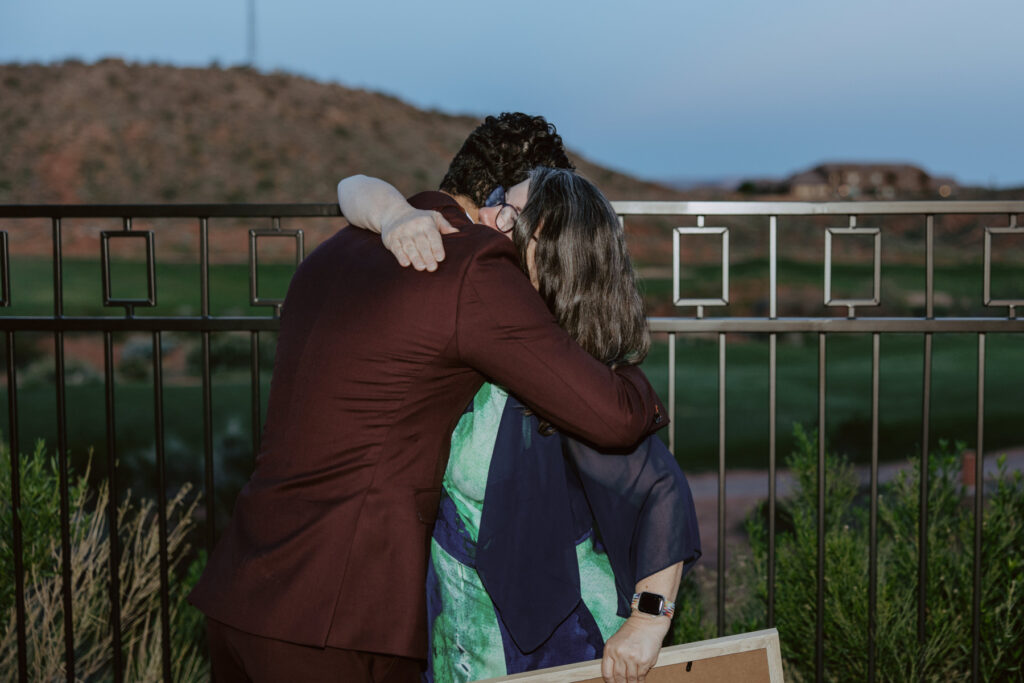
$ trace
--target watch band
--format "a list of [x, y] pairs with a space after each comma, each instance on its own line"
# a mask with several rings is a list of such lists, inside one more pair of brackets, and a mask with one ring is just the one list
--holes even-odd
[[[674, 615], [675, 607], [675, 603], [666, 601], [662, 595], [645, 592], [641, 593], [634, 593], [631, 603], [631, 610], [636, 610], [656, 616], [666, 616], [670, 618]], [[659, 611], [656, 613], [652, 611], [644, 610], [639, 610], [638, 608], [642, 595], [652, 596], [658, 598], [661, 606]]]

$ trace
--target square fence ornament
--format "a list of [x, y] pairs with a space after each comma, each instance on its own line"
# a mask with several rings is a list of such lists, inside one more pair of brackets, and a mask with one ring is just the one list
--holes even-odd
[[[154, 243], [153, 231], [149, 230], [143, 231], [119, 230], [121, 231], [104, 231], [100, 232], [101, 242], [101, 260], [103, 291], [103, 305], [108, 307], [113, 306], [122, 306], [131, 307], [138, 306], [151, 307], [156, 306], [156, 289]], [[147, 283], [147, 293], [145, 298], [133, 298], [113, 297], [111, 292], [110, 263], [110, 243], [111, 239], [143, 239], [145, 243]]]
[[258, 241], [260, 237], [275, 238], [289, 237], [295, 240], [295, 265], [298, 266], [304, 258], [304, 236], [302, 230], [279, 230], [278, 225], [278, 219], [274, 219], [275, 229], [249, 229], [249, 254], [250, 306], [261, 306], [280, 307], [284, 302], [284, 298], [262, 297], [258, 295], [259, 290], [258, 281]]
[[1015, 235], [1024, 235], [1024, 226], [1017, 226], [1015, 220], [1011, 220], [1009, 227], [985, 227], [984, 242], [983, 305], [987, 307], [998, 306], [1010, 306], [1012, 318], [1013, 309], [1018, 306], [1024, 306], [1024, 299], [1020, 298], [1014, 299], [992, 299], [991, 294], [992, 237], [992, 235], [1008, 234]]
[[[824, 305], [831, 306], [849, 306], [851, 318], [855, 306], [878, 306], [880, 302], [881, 256], [881, 235], [880, 228], [860, 228], [852, 227], [831, 227], [826, 229], [825, 238], [824, 293]], [[841, 236], [854, 235], [869, 235], [873, 237], [873, 290], [871, 298], [853, 299], [841, 299], [833, 298], [832, 291], [832, 251], [833, 235]]]
[[[673, 297], [675, 306], [697, 306], [701, 316], [703, 306], [728, 306], [729, 294], [729, 230], [725, 227], [699, 227], [676, 227], [673, 233]], [[680, 294], [680, 283], [681, 261], [680, 252], [682, 235], [721, 235], [722, 263], [721, 262], [722, 282], [721, 296], [717, 298], [683, 298]]]

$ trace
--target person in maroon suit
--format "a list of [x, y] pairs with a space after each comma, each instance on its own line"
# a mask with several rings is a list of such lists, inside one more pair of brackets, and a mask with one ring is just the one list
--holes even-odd
[[[558, 325], [521, 270], [518, 253], [509, 240], [489, 228], [470, 223], [491, 187], [520, 183], [534, 165], [571, 167], [553, 127], [540, 118], [518, 114], [486, 119], [457, 154], [439, 192], [421, 193], [409, 201], [419, 209], [437, 209], [459, 232], [443, 236], [444, 262], [429, 276], [401, 267], [374, 234], [346, 227], [320, 245], [297, 269], [286, 296], [261, 450], [252, 477], [240, 493], [232, 517], [189, 600], [207, 615], [214, 676], [220, 681], [401, 681], [417, 679], [426, 651], [425, 581], [428, 539], [436, 512], [451, 430], [485, 377], [502, 384], [552, 424], [600, 447], [626, 448], [666, 423], [665, 410], [641, 371], [630, 365], [613, 371], [587, 354]], [[476, 176], [493, 165], [501, 178]]]

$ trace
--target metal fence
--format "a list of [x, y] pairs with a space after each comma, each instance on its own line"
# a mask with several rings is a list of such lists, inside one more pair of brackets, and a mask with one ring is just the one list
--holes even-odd
[[[1015, 316], [1024, 299], [991, 298], [992, 236], [1024, 233], [1016, 218], [1024, 212], [1024, 201], [858, 202], [828, 203], [753, 202], [613, 202], [621, 216], [696, 217], [696, 227], [676, 227], [673, 232], [673, 295], [676, 306], [695, 308], [693, 316], [650, 318], [653, 333], [668, 335], [668, 402], [670, 414], [677, 414], [676, 351], [679, 335], [718, 336], [718, 515], [717, 628], [721, 635], [725, 628], [726, 566], [726, 341], [729, 334], [766, 336], [769, 343], [769, 425], [764, 441], [769, 471], [768, 500], [768, 626], [775, 623], [777, 338], [782, 333], [808, 333], [818, 335], [818, 429], [826, 434], [826, 355], [829, 335], [857, 333], [872, 335], [872, 369], [868, 671], [875, 678], [875, 607], [877, 592], [879, 370], [881, 334], [910, 333], [922, 335], [924, 356], [921, 439], [922, 471], [928, 468], [933, 335], [966, 332], [977, 336], [977, 450], [975, 482], [983, 482], [985, 346], [988, 333], [1024, 333], [1024, 321]], [[107, 474], [110, 494], [108, 511], [111, 568], [120, 566], [117, 526], [118, 475], [113, 335], [122, 331], [152, 335], [152, 371], [160, 543], [161, 615], [164, 680], [171, 680], [164, 444], [164, 391], [161, 334], [168, 332], [196, 334], [201, 338], [205, 529], [205, 547], [211, 551], [218, 535], [211, 506], [215, 492], [210, 334], [220, 332], [250, 333], [252, 448], [258, 452], [261, 419], [260, 338], [278, 329], [281, 300], [259, 296], [258, 241], [263, 236], [290, 236], [296, 240], [296, 262], [303, 257], [303, 230], [282, 230], [281, 219], [339, 217], [337, 205], [166, 205], [0, 206], [0, 220], [48, 219], [52, 246], [53, 313], [46, 316], [0, 316], [6, 351], [8, 432], [11, 460], [15, 602], [20, 680], [28, 680], [24, 566], [20, 508], [18, 383], [15, 353], [19, 333], [49, 333], [53, 337], [60, 493], [60, 535], [66, 675], [75, 680], [75, 636], [72, 618], [71, 553], [64, 334], [89, 331], [103, 336]], [[994, 224], [984, 228], [984, 274], [981, 286], [985, 306], [1006, 309], [985, 317], [935, 317], [935, 217], [952, 214], [986, 216]], [[847, 308], [845, 317], [778, 317], [779, 221], [800, 216], [835, 217], [837, 225], [825, 229], [823, 304]], [[869, 225], [874, 216], [918, 216], [925, 229], [925, 315], [921, 317], [864, 317], [857, 310], [881, 303], [881, 240], [885, 225]], [[133, 229], [133, 219], [192, 219], [198, 242], [200, 316], [135, 316], [135, 309], [155, 305], [156, 278], [153, 231]], [[274, 317], [211, 315], [209, 229], [221, 219], [253, 219], [268, 227], [249, 231], [250, 305], [273, 307]], [[64, 313], [62, 220], [83, 218], [121, 219], [121, 229], [99, 233], [104, 306], [124, 311], [111, 316], [69, 316]], [[729, 222], [740, 216], [756, 222], [767, 235], [769, 272], [767, 317], [705, 317], [705, 308], [729, 304]], [[717, 298], [688, 298], [680, 292], [681, 241], [695, 235], [708, 235], [722, 240], [722, 292]], [[874, 272], [872, 296], [852, 300], [832, 296], [833, 239], [851, 234], [872, 240]], [[146, 257], [147, 297], [117, 298], [111, 292], [110, 245], [117, 239], [143, 240]], [[817, 679], [824, 677], [825, 533], [825, 438], [818, 439], [816, 655]], [[975, 517], [972, 632], [972, 675], [979, 681], [981, 566], [983, 499], [979, 485], [974, 498]], [[920, 477], [918, 635], [923, 642], [926, 630], [928, 477]], [[114, 680], [123, 680], [119, 572], [111, 570], [110, 597]], [[9, 307], [20, 293], [12, 284], [7, 232], [0, 232], [0, 307]], [[675, 424], [669, 431], [670, 446], [676, 446]], [[705, 225], [707, 217], [716, 217], [717, 226]]]

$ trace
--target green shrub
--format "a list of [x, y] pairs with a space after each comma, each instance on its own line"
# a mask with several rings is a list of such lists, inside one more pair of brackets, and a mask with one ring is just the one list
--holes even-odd
[[[973, 498], [959, 480], [963, 445], [940, 441], [938, 452], [931, 454], [927, 476], [929, 480], [927, 638], [922, 648], [917, 639], [918, 530], [920, 458], [911, 458], [910, 467], [880, 491], [878, 506], [878, 570], [876, 629], [876, 671], [879, 680], [964, 680], [970, 676], [974, 524]], [[856, 475], [844, 456], [826, 455], [824, 656], [827, 679], [845, 681], [867, 679], [869, 534], [867, 499], [859, 497]], [[1020, 680], [1024, 675], [1024, 489], [1021, 472], [1009, 472], [1002, 456], [994, 486], [986, 492], [982, 550], [981, 662], [982, 680]], [[796, 478], [795, 495], [779, 504], [776, 546], [776, 621], [788, 674], [796, 680], [814, 679], [816, 607], [817, 527], [817, 436], [796, 427], [796, 448], [787, 461]], [[767, 604], [767, 524], [764, 514], [754, 514], [746, 523], [751, 545], [750, 566], [736, 570], [738, 591], [743, 593], [730, 631], [763, 628]]]
[[[124, 343], [121, 349], [120, 360], [118, 368], [119, 373], [124, 380], [139, 382], [151, 380], [153, 369], [153, 347], [152, 338], [147, 336], [133, 336]], [[161, 340], [161, 354], [165, 356], [176, 349], [177, 343], [173, 337], [163, 336]]]
[[[20, 456], [21, 507], [29, 677], [34, 680], [54, 680], [65, 676], [58, 473], [57, 456], [48, 454], [40, 440], [31, 456]], [[87, 473], [69, 473], [72, 603], [77, 678], [84, 680], [109, 680], [112, 676], [112, 638], [109, 625], [109, 531], [106, 513], [109, 494], [105, 483], [91, 491]], [[120, 548], [121, 633], [126, 680], [153, 680], [161, 678], [161, 645], [158, 516], [151, 500], [133, 501], [128, 493], [117, 510]], [[202, 616], [184, 602], [203, 558], [188, 567], [182, 566], [189, 549], [187, 539], [197, 501], [186, 484], [168, 502], [166, 511], [170, 590], [170, 614], [173, 679], [177, 681], [206, 680], [209, 670], [201, 652]], [[0, 445], [0, 498], [4, 501], [0, 519], [0, 680], [17, 679], [17, 639], [14, 583], [13, 512], [8, 502], [11, 498], [11, 463], [9, 450]]]
[[[223, 371], [240, 371], [249, 372], [251, 368], [251, 339], [249, 334], [225, 333], [210, 335], [210, 364], [212, 373]], [[273, 369], [277, 344], [265, 338], [260, 342], [259, 357], [262, 371]], [[200, 344], [196, 344], [188, 350], [186, 357], [187, 370], [191, 374], [200, 375], [202, 371], [202, 348]]]

